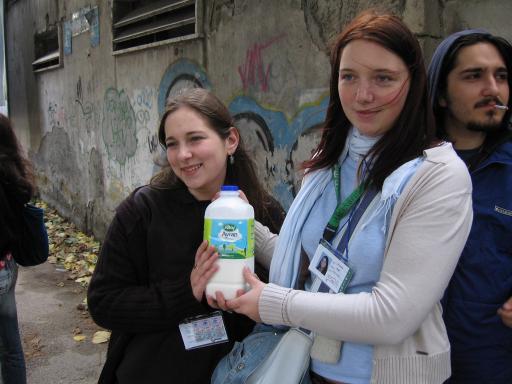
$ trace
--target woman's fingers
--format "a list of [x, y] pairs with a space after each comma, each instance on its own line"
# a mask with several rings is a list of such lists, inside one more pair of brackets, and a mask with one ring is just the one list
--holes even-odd
[[217, 258], [218, 260], [219, 255], [215, 252], [212, 256], [205, 261], [200, 263], [192, 269], [191, 277], [191, 281], [192, 285], [201, 285], [204, 289], [207, 283], [213, 275], [218, 269], [218, 265], [216, 264]]
[[202, 272], [197, 271], [193, 270], [190, 280], [191, 280], [191, 285], [193, 293], [197, 300], [201, 301], [206, 288], [207, 283], [218, 269], [218, 265], [214, 265], [210, 268]]
[[193, 293], [197, 300], [201, 301], [207, 284], [210, 279], [218, 269], [218, 267], [215, 263], [219, 256], [215, 250], [215, 247], [208, 245], [207, 241], [203, 241], [196, 252], [195, 263], [190, 276], [190, 280]]
[[216, 300], [217, 304], [221, 309], [225, 311], [229, 309], [226, 303], [226, 301], [222, 292], [218, 291], [214, 294], [216, 295]]
[[[209, 246], [203, 247], [203, 243], [202, 243], [196, 254], [195, 264], [192, 272], [198, 272], [201, 276], [218, 258], [215, 247]], [[199, 252], [200, 249], [203, 252]]]
[[226, 300], [221, 292], [215, 292], [215, 297], [208, 295], [207, 296], [207, 301], [210, 307], [218, 309], [221, 309], [225, 311], [229, 309], [228, 308], [226, 304]]
[[218, 257], [218, 255], [213, 257], [212, 258], [212, 259], [203, 264], [203, 269], [201, 273], [198, 277], [198, 278], [205, 287], [208, 282], [213, 275], [218, 269], [218, 265], [214, 264]]
[[208, 271], [214, 266], [217, 265], [214, 263], [218, 260], [219, 256], [218, 253], [213, 250], [213, 253], [208, 256], [207, 258], [200, 260], [196, 268], [200, 274], [201, 276]]
[[196, 259], [205, 251], [208, 245], [208, 241], [207, 240], [203, 240], [198, 248], [196, 252]]
[[255, 321], [260, 322], [261, 320], [258, 307], [259, 300], [261, 293], [265, 286], [254, 273], [252, 273], [250, 269], [246, 267], [243, 272], [244, 277], [247, 283], [252, 287], [248, 292], [237, 291], [237, 298], [227, 301], [226, 304], [227, 308], [232, 310], [238, 313], [246, 315]]
[[251, 271], [248, 267], [244, 267], [243, 271], [243, 275], [247, 283], [252, 287], [253, 287], [259, 283], [261, 284], [262, 283], [257, 275]]
[[203, 240], [197, 250], [195, 255], [195, 259], [194, 268], [196, 268], [198, 263], [201, 256], [206, 250], [208, 246], [208, 242], [207, 240]]
[[212, 296], [208, 295], [206, 297], [208, 305], [213, 308], [218, 309], [220, 309], [219, 308], [215, 300]]

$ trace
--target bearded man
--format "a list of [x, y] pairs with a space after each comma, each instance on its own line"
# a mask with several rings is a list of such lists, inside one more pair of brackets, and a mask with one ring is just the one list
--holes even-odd
[[499, 384], [512, 383], [512, 166], [511, 97], [512, 46], [505, 39], [493, 35], [484, 30], [466, 30], [454, 34], [445, 39], [435, 51], [429, 69], [429, 88], [437, 126], [439, 138], [453, 142], [454, 148], [467, 165], [472, 178], [474, 219], [471, 232], [455, 272], [443, 298], [443, 315], [451, 344], [452, 376], [448, 383], [486, 383]]

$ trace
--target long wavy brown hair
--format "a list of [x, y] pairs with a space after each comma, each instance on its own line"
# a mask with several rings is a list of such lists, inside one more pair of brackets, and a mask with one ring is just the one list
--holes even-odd
[[[235, 128], [233, 119], [227, 107], [210, 91], [200, 88], [196, 88], [185, 91], [176, 97], [167, 100], [165, 111], [160, 120], [158, 131], [158, 140], [165, 150], [165, 122], [168, 116], [182, 107], [188, 107], [200, 114], [208, 123], [210, 127], [223, 139], [227, 138], [231, 127]], [[233, 155], [235, 160], [232, 165], [226, 156], [226, 176], [224, 184], [237, 185], [246, 195], [255, 212], [255, 218], [261, 221], [262, 218], [270, 218], [269, 208], [272, 204], [275, 208], [277, 203], [264, 189], [260, 183], [257, 176], [254, 163], [245, 149], [241, 134], [238, 146]], [[182, 183], [172, 170], [168, 163], [164, 168], [152, 178], [150, 184], [156, 188], [169, 188]], [[280, 229], [280, 223], [272, 223], [271, 228]]]
[[343, 50], [350, 42], [361, 39], [379, 44], [402, 59], [409, 71], [410, 87], [403, 110], [394, 124], [373, 147], [367, 155], [372, 165], [365, 182], [380, 189], [386, 177], [404, 163], [421, 155], [423, 151], [431, 146], [434, 141], [435, 133], [434, 119], [427, 91], [427, 78], [422, 51], [417, 39], [405, 24], [396, 16], [374, 10], [361, 12], [335, 39], [331, 51], [330, 99], [320, 142], [312, 159], [303, 163], [303, 167], [309, 172], [319, 169], [332, 167], [337, 161], [344, 147], [348, 132], [352, 124], [348, 119], [341, 105], [338, 89], [339, 66]]

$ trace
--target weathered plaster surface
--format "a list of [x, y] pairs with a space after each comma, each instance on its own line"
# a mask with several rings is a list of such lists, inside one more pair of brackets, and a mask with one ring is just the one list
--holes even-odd
[[[257, 165], [259, 176], [267, 187], [287, 208], [298, 190], [301, 174], [297, 170], [299, 164], [310, 156], [318, 142], [320, 126], [324, 118], [328, 100], [329, 42], [359, 11], [371, 7], [389, 10], [402, 17], [418, 37], [428, 58], [442, 36], [461, 28], [485, 27], [510, 39], [509, 16], [512, 12], [512, 3], [508, 1], [448, 0], [433, 1], [421, 0], [283, 0], [204, 0], [200, 20], [202, 34], [200, 38], [112, 56], [110, 1], [71, 0], [58, 2], [53, 0], [14, 1], [7, 9], [6, 22], [9, 99], [12, 118], [20, 138], [35, 163], [41, 195], [84, 229], [102, 237], [118, 203], [136, 187], [145, 184], [166, 158], [158, 143], [156, 132], [166, 98], [188, 87], [203, 87], [213, 90], [228, 106]], [[86, 32], [72, 38], [72, 53], [64, 56], [62, 68], [36, 74], [31, 71], [35, 33], [67, 21], [83, 7], [97, 5], [99, 9], [99, 46], [92, 46], [90, 34]]]

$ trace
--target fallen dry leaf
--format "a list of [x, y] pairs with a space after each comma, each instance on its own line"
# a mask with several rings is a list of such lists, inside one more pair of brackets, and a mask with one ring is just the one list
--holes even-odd
[[110, 338], [111, 333], [107, 331], [98, 331], [93, 335], [92, 342], [94, 344], [98, 344], [108, 342]]
[[79, 283], [83, 286], [85, 287], [88, 286], [91, 278], [91, 276], [85, 276], [87, 277], [82, 277], [75, 280], [75, 282]]
[[[60, 271], [69, 271], [68, 279], [77, 281], [82, 287], [86, 288], [89, 284], [91, 275], [94, 271], [97, 262], [100, 246], [98, 241], [78, 230], [74, 224], [69, 222], [60, 216], [57, 211], [50, 207], [45, 202], [38, 200], [35, 205], [45, 210], [45, 225], [47, 230], [49, 241], [49, 255], [48, 262], [56, 265], [56, 269]], [[56, 285], [63, 288], [64, 282], [61, 282]]]
[[86, 336], [84, 335], [76, 335], [72, 337], [74, 338], [73, 339], [77, 342], [81, 342], [85, 340], [86, 338]]
[[[100, 245], [98, 241], [78, 230], [74, 225], [58, 215], [56, 211], [50, 207], [44, 201], [35, 201], [35, 205], [45, 210], [45, 223], [49, 239], [49, 247], [50, 253], [48, 261], [53, 264], [64, 267], [72, 276], [72, 280], [79, 278], [84, 278], [92, 275], [97, 261]], [[85, 279], [78, 282], [85, 287], [88, 287], [89, 279]]]

